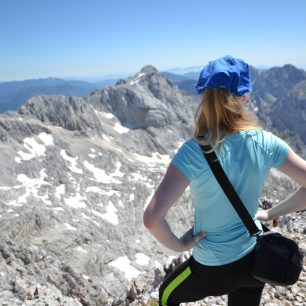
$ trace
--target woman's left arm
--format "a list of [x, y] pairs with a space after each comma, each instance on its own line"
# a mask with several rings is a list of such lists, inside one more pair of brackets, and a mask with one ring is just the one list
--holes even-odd
[[192, 229], [190, 229], [179, 239], [172, 231], [165, 218], [167, 213], [170, 208], [183, 193], [189, 184], [189, 181], [186, 177], [177, 167], [172, 164], [170, 164], [164, 177], [144, 213], [143, 220], [144, 224], [156, 238], [160, 242], [165, 246], [174, 251], [179, 252], [185, 251], [191, 249], [196, 243], [206, 235], [202, 232], [195, 236], [192, 235]]

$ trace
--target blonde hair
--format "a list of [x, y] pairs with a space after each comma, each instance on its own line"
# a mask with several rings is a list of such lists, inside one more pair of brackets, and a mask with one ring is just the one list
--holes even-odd
[[[243, 98], [234, 96], [234, 95], [227, 91], [222, 89], [209, 89], [204, 90], [203, 96], [195, 116], [196, 126], [194, 133], [194, 136], [200, 140], [201, 144], [210, 144], [214, 147], [218, 147], [224, 140], [228, 134], [236, 133], [242, 130], [251, 130], [259, 128], [260, 126], [257, 120], [250, 114], [245, 105]], [[209, 137], [205, 139], [201, 138], [208, 131]]]

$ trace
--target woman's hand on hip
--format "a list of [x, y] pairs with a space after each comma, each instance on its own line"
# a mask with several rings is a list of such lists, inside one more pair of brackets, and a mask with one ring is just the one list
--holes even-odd
[[192, 228], [182, 235], [179, 240], [180, 240], [183, 246], [184, 250], [181, 251], [186, 251], [192, 249], [197, 242], [202, 239], [206, 236], [206, 234], [205, 232], [201, 232], [194, 236], [193, 233], [193, 226]]
[[258, 210], [256, 214], [256, 219], [260, 220], [261, 221], [268, 221], [269, 219], [269, 214], [267, 210]]

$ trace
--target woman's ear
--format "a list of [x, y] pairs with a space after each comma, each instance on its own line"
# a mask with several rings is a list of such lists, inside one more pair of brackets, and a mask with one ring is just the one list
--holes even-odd
[[247, 102], [249, 97], [247, 96], [249, 95], [245, 94], [241, 96], [240, 99], [243, 103], [246, 103]]

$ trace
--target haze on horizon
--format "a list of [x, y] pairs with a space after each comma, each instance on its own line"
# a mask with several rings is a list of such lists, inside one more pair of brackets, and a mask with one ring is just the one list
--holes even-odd
[[196, 0], [191, 3], [175, 0], [147, 2], [136, 0], [127, 1], [119, 0], [115, 2], [94, 0], [85, 1], [59, 0], [31, 0], [25, 1], [12, 0], [0, 2], [0, 33], [1, 37], [0, 66], [0, 82], [8, 81], [50, 77], [71, 78], [97, 78], [130, 75], [140, 70], [143, 66], [151, 64], [161, 71], [171, 69], [205, 65], [208, 61], [227, 54], [242, 58], [253, 66], [282, 66], [289, 63], [299, 68], [306, 68], [306, 1], [302, 0], [287, 1], [261, 0], [252, 3], [240, 0], [230, 2], [223, 0], [213, 3]]

